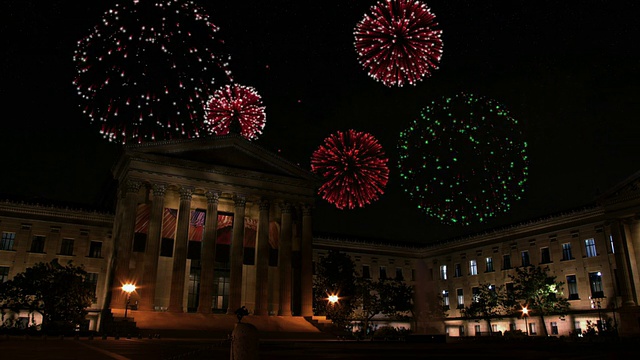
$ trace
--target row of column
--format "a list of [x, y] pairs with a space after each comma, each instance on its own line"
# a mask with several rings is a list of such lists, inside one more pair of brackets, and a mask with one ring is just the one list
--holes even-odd
[[[153, 196], [147, 243], [144, 259], [142, 282], [139, 287], [140, 301], [139, 310], [153, 310], [155, 295], [165, 193], [168, 186], [155, 183], [152, 187]], [[173, 256], [173, 267], [168, 311], [177, 312], [184, 312], [183, 296], [185, 287], [188, 234], [191, 204], [194, 188], [181, 186], [179, 209]], [[129, 266], [134, 232], [137, 204], [137, 197], [141, 182], [129, 181], [126, 185], [122, 204], [118, 207], [115, 233], [119, 234], [116, 246], [116, 266], [114, 282], [114, 289], [129, 281]], [[201, 253], [202, 262], [198, 313], [210, 313], [212, 306], [214, 267], [218, 207], [220, 191], [209, 191], [205, 193], [207, 200], [207, 209]], [[286, 202], [281, 205], [281, 229], [278, 254], [279, 300], [278, 315], [288, 316], [292, 314], [291, 308], [292, 270], [292, 205]], [[269, 227], [270, 200], [262, 199], [259, 203], [259, 217], [256, 253], [256, 268], [255, 315], [268, 315], [268, 287]], [[246, 197], [239, 195], [234, 195], [234, 219], [230, 263], [230, 282], [229, 305], [227, 313], [232, 314], [241, 306], [242, 288], [244, 224]], [[312, 253], [311, 206], [303, 206], [301, 250], [301, 293], [302, 316], [312, 316]], [[111, 307], [120, 308], [125, 301], [122, 291], [113, 291]]]

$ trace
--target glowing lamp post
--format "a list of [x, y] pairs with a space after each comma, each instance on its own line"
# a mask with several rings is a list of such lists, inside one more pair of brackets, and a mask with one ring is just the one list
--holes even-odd
[[338, 302], [338, 296], [334, 294], [330, 295], [329, 294], [328, 301], [333, 305]]
[[523, 307], [521, 311], [522, 311], [522, 315], [525, 321], [525, 325], [526, 335], [528, 336], [529, 334], [528, 329], [528, 325], [527, 321], [528, 313], [529, 311], [527, 307]]
[[127, 293], [125, 309], [124, 318], [126, 321], [127, 317], [127, 313], [130, 302], [130, 297], [132, 292], [135, 291], [136, 287], [134, 284], [127, 283], [129, 284], [125, 284], [122, 286], [122, 290]]

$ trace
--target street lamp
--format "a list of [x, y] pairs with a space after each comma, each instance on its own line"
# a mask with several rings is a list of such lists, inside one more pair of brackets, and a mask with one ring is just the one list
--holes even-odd
[[333, 294], [332, 294], [328, 296], [328, 300], [332, 305], [338, 302], [339, 299], [337, 295]]
[[522, 311], [522, 315], [525, 321], [525, 327], [527, 337], [529, 335], [527, 319], [529, 310], [528, 309], [526, 306], [524, 307], [523, 307], [521, 311]]
[[136, 287], [134, 284], [129, 283], [122, 285], [122, 290], [127, 293], [125, 309], [124, 318], [126, 321], [127, 317], [127, 313], [130, 302], [130, 297], [132, 292], [135, 291]]

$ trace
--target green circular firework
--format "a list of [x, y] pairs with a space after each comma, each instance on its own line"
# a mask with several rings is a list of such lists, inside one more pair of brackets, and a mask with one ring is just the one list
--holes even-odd
[[400, 132], [398, 147], [399, 155], [398, 163], [401, 186], [422, 211], [444, 223], [470, 225], [484, 222], [510, 209], [513, 202], [519, 200], [524, 192], [528, 173], [527, 144], [523, 140], [517, 122], [503, 105], [491, 99], [463, 93], [450, 98], [443, 98], [423, 108], [419, 118], [413, 120], [407, 129]]

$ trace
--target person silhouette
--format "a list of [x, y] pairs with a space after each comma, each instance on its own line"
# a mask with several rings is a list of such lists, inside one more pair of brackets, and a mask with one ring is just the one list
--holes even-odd
[[243, 305], [235, 311], [235, 313], [238, 319], [238, 323], [240, 323], [243, 317], [249, 315], [249, 312], [244, 305]]

